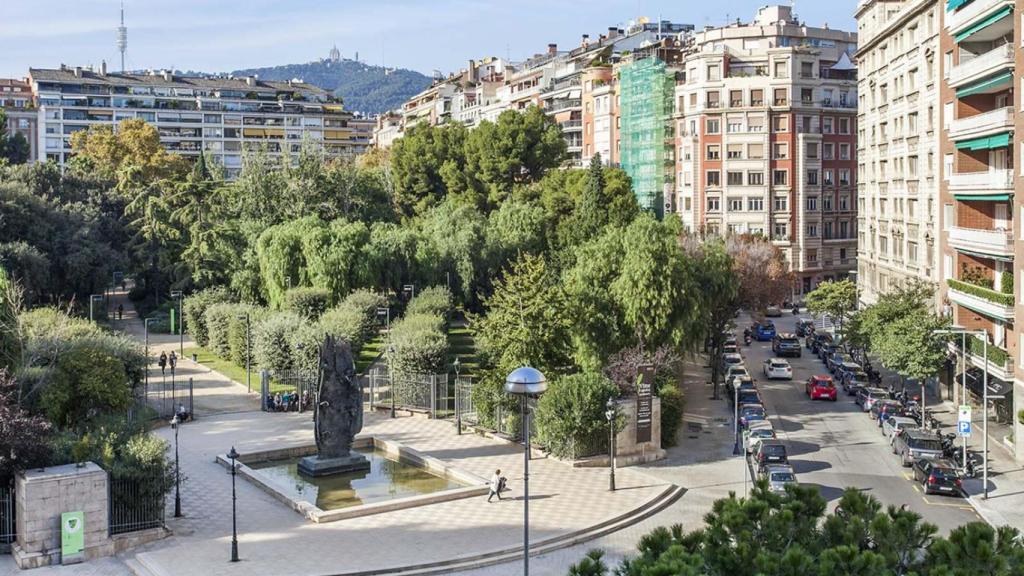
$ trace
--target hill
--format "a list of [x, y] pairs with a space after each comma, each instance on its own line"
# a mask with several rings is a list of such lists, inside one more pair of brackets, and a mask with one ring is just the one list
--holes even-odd
[[336, 61], [323, 60], [302, 64], [294, 64], [233, 71], [236, 76], [257, 74], [260, 79], [282, 81], [297, 78], [330, 91], [342, 98], [347, 110], [361, 112], [370, 116], [400, 107], [404, 102], [430, 85], [431, 79], [427, 76], [415, 71], [404, 69], [388, 69], [348, 59]]

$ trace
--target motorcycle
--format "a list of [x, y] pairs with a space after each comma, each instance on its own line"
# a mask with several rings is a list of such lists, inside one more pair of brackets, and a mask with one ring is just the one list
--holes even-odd
[[800, 310], [798, 306], [794, 306], [792, 309], [792, 314], [795, 316], [799, 315]]
[[752, 341], [752, 337], [748, 334], [744, 334], [744, 342], [746, 346], [750, 346]]

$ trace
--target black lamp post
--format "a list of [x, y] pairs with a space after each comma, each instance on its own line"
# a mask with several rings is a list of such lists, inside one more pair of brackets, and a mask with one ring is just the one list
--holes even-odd
[[609, 424], [609, 466], [610, 470], [609, 483], [609, 491], [616, 491], [615, 478], [615, 423], [617, 412], [617, 406], [614, 398], [609, 398], [606, 405], [607, 409], [605, 413], [606, 418]]
[[181, 509], [180, 486], [180, 475], [178, 434], [180, 421], [179, 417], [176, 413], [170, 422], [171, 427], [174, 431], [175, 443], [175, 506], [174, 517], [178, 518], [182, 517]]
[[237, 500], [235, 484], [236, 470], [236, 460], [239, 456], [233, 445], [227, 456], [231, 461], [232, 493], [232, 531], [231, 562], [239, 562], [238, 552], [237, 529], [236, 500]]
[[178, 300], [178, 320], [179, 342], [179, 354], [183, 355], [183, 292], [180, 290], [171, 291], [171, 297]]
[[506, 392], [520, 397], [522, 418], [524, 446], [524, 467], [523, 486], [524, 494], [523, 498], [524, 506], [524, 531], [523, 535], [524, 543], [524, 576], [528, 576], [529, 572], [529, 490], [528, 486], [530, 453], [530, 434], [528, 401], [531, 397], [536, 398], [545, 392], [548, 386], [546, 379], [542, 372], [532, 367], [524, 366], [513, 370], [506, 378], [505, 387]]
[[395, 398], [396, 388], [396, 380], [392, 365], [392, 356], [395, 351], [394, 345], [389, 345], [387, 349], [388, 359], [388, 370], [390, 394], [390, 416], [392, 419], [396, 418], [396, 402]]
[[460, 386], [459, 376], [460, 378], [460, 361], [458, 357], [456, 357], [453, 362], [453, 367], [456, 375], [454, 388], [455, 396], [455, 405], [457, 434], [462, 435], [461, 405], [461, 399], [459, 390]]

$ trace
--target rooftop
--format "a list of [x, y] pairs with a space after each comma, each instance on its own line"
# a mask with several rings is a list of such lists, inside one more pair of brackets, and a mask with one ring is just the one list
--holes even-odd
[[169, 71], [163, 71], [143, 74], [133, 73], [102, 73], [88, 68], [74, 67], [64, 67], [57, 69], [31, 68], [28, 75], [35, 82], [66, 83], [117, 86], [137, 86], [141, 85], [180, 88], [225, 90], [278, 92], [283, 91], [300, 91], [326, 98], [331, 97], [328, 92], [316, 86], [298, 80], [286, 81], [270, 81], [260, 80], [256, 77], [181, 76]]

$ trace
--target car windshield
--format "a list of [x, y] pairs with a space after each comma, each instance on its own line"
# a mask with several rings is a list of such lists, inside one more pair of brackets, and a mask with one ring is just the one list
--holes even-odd
[[784, 338], [780, 338], [780, 343], [789, 344], [799, 344], [799, 342], [796, 338], [786, 337], [782, 337]]
[[922, 450], [937, 451], [941, 451], [941, 444], [939, 440], [930, 438], [916, 438], [912, 437], [908, 439], [908, 446], [913, 449]]
[[958, 478], [958, 471], [949, 468], [933, 467], [930, 475], [942, 479], [947, 479], [952, 480]]
[[774, 436], [772, 429], [768, 428], [758, 428], [751, 431], [751, 435], [758, 438], [770, 438]]
[[788, 363], [784, 362], [772, 362], [771, 365], [772, 368], [784, 368], [788, 367]]
[[764, 411], [763, 407], [757, 406], [747, 406], [742, 409], [742, 414], [745, 416], [764, 416]]
[[814, 383], [815, 386], [822, 387], [830, 388], [834, 385], [832, 381], [830, 380], [815, 380]]
[[772, 472], [770, 480], [772, 482], [781, 482], [785, 483], [794, 482], [795, 478], [794, 474], [787, 472]]
[[775, 444], [762, 444], [762, 452], [770, 456], [785, 456], [785, 450], [784, 446]]
[[863, 382], [867, 381], [867, 377], [866, 373], [862, 372], [855, 372], [850, 375], [850, 379], [854, 381]]

